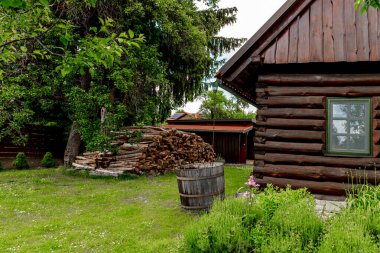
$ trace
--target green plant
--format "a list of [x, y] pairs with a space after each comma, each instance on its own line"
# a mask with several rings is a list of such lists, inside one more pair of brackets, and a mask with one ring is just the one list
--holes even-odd
[[3, 171], [4, 169], [3, 165], [0, 161], [0, 171]]
[[23, 152], [19, 152], [16, 157], [13, 163], [13, 167], [16, 169], [20, 169], [18, 170], [25, 169], [29, 169], [29, 165], [25, 155]]
[[245, 252], [249, 246], [247, 242], [249, 235], [247, 230], [242, 225], [242, 218], [249, 208], [243, 199], [230, 199], [223, 202], [219, 201], [216, 201], [209, 214], [204, 216], [196, 223], [189, 228], [185, 234], [184, 243], [184, 252]]
[[366, 227], [368, 223], [368, 213], [361, 210], [351, 210], [349, 209], [336, 216], [332, 221], [323, 240], [318, 252], [323, 253], [332, 253], [355, 252], [359, 252], [372, 253], [379, 252], [379, 248], [375, 240], [373, 240], [369, 232]]
[[46, 168], [50, 168], [55, 167], [57, 166], [56, 161], [55, 161], [51, 152], [46, 152], [41, 162], [41, 165]]

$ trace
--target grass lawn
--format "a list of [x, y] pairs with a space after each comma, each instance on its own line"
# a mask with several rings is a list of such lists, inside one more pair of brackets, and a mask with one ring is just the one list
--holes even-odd
[[[189, 224], [198, 219], [199, 215], [186, 213], [181, 210], [180, 205], [176, 179], [175, 174], [170, 174], [152, 178], [144, 177], [128, 180], [106, 179], [95, 179], [65, 174], [59, 169], [37, 169], [39, 170], [9, 171], [0, 173], [0, 252], [49, 252], [53, 251], [64, 252], [176, 252], [178, 248], [183, 232]], [[225, 167], [226, 193], [227, 197], [232, 197], [238, 188], [242, 186], [249, 176], [251, 167], [239, 168]]]

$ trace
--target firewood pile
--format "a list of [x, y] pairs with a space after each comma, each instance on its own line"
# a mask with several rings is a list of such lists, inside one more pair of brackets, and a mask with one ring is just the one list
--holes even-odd
[[73, 166], [75, 170], [88, 170], [91, 175], [102, 175], [119, 176], [127, 173], [156, 175], [168, 171], [172, 171], [179, 166], [192, 163], [213, 162], [215, 159], [215, 154], [210, 144], [204, 142], [202, 138], [194, 134], [180, 131], [173, 129], [166, 129], [155, 127], [129, 127], [124, 130], [119, 132], [115, 132], [115, 140], [111, 142], [111, 146], [117, 150], [116, 152], [86, 152], [81, 156], [77, 156]]

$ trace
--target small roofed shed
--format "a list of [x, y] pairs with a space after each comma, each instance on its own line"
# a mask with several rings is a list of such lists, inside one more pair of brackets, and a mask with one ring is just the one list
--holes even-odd
[[253, 120], [176, 120], [168, 120], [166, 125], [163, 125], [164, 128], [172, 128], [183, 131], [194, 133], [203, 138], [203, 140], [213, 146], [215, 153], [223, 158], [227, 163], [238, 164], [245, 164], [247, 160], [253, 158]]
[[258, 32], [220, 69], [216, 76], [223, 81], [221, 86], [251, 103], [257, 107], [257, 128], [254, 139], [255, 166], [254, 173], [258, 182], [263, 185], [270, 183], [284, 188], [288, 184], [295, 188], [307, 187], [313, 193], [333, 195], [344, 195], [352, 186], [348, 181], [357, 185], [364, 181], [375, 184], [380, 179], [376, 164], [380, 164], [380, 20], [380, 11], [373, 8], [362, 14], [354, 8], [355, 0], [288, 0]]

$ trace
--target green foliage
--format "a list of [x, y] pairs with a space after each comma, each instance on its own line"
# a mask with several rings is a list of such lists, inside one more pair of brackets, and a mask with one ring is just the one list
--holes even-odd
[[[202, 93], [202, 80], [211, 72], [216, 56], [241, 44], [242, 40], [215, 37], [222, 27], [235, 22], [236, 8], [223, 9], [218, 7], [219, 0], [206, 1], [207, 9], [199, 12], [194, 1], [133, 0], [129, 1], [112, 0], [108, 1], [85, 0], [52, 1], [44, 0], [37, 1], [27, 0], [0, 0], [0, 79], [2, 83], [0, 90], [0, 138], [9, 137], [17, 144], [25, 144], [27, 136], [22, 135], [22, 127], [31, 123], [68, 126], [74, 122], [78, 123], [80, 134], [85, 143], [87, 149], [106, 149], [109, 138], [108, 133], [124, 125], [143, 124], [155, 125], [164, 121], [169, 115], [172, 108], [194, 98]], [[106, 111], [105, 122], [100, 122], [100, 113], [104, 108]]]
[[360, 8], [362, 14], [366, 11], [367, 11], [369, 7], [373, 7], [374, 8], [380, 9], [380, 4], [378, 0], [356, 0], [355, 3], [355, 8], [358, 9]]
[[13, 163], [13, 166], [14, 168], [19, 170], [28, 169], [30, 168], [28, 162], [24, 153], [23, 152], [19, 152], [21, 153], [18, 153]]
[[222, 202], [219, 201], [215, 203], [208, 215], [204, 216], [195, 224], [188, 229], [185, 235], [185, 239], [184, 243], [186, 252], [243, 252], [247, 250], [248, 245], [244, 244], [248, 241], [248, 234], [242, 225], [241, 217], [247, 212], [248, 206], [245, 200], [239, 199], [234, 199]]
[[249, 106], [248, 103], [239, 98], [235, 98], [228, 99], [222, 91], [212, 92], [214, 91], [208, 91], [204, 96], [204, 100], [201, 105], [200, 110], [200, 114], [201, 112], [204, 118], [211, 119], [255, 119], [256, 115], [252, 112], [246, 112]]
[[41, 165], [46, 168], [52, 168], [57, 166], [57, 164], [53, 157], [52, 153], [50, 152], [46, 152], [41, 162]]
[[263, 192], [256, 195], [253, 199], [249, 199], [250, 203], [243, 199], [226, 200], [222, 203], [215, 204], [209, 214], [204, 216], [186, 232], [184, 240], [184, 247], [187, 252], [250, 252], [254, 251], [263, 252], [311, 252], [317, 247], [324, 228], [324, 224], [314, 211], [314, 199], [305, 189], [296, 191], [289, 189], [279, 191], [270, 186]]
[[366, 252], [370, 253], [379, 252], [379, 247], [374, 240], [372, 240], [371, 236], [366, 228], [367, 220], [367, 213], [363, 213], [360, 209], [355, 211], [348, 211], [344, 212], [336, 217], [332, 222], [324, 238], [320, 248], [318, 252], [324, 253], [361, 252]]

